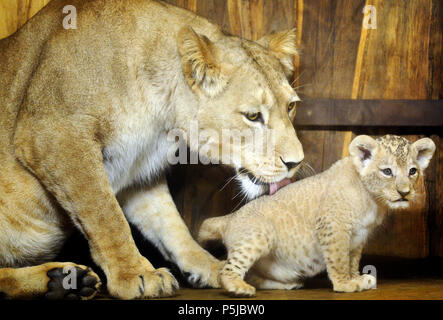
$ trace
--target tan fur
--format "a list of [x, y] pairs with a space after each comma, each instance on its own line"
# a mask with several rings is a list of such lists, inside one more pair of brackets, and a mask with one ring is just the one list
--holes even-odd
[[[333, 284], [334, 291], [345, 292], [359, 291], [375, 287], [376, 279], [371, 275], [359, 273], [359, 263], [363, 247], [371, 231], [380, 224], [389, 209], [407, 208], [416, 194], [415, 188], [419, 177], [427, 166], [435, 150], [435, 145], [428, 137], [412, 143], [401, 137], [388, 135], [375, 140], [368, 136], [357, 136], [350, 145], [350, 156], [335, 163], [331, 168], [320, 174], [292, 184], [279, 191], [273, 196], [265, 196], [249, 203], [233, 214], [222, 217], [209, 219], [204, 222], [199, 233], [199, 242], [222, 239], [228, 250], [227, 262], [220, 274], [221, 285], [230, 293], [236, 295], [252, 296], [255, 292], [255, 287], [265, 289], [286, 289], [301, 288], [304, 278], [313, 276], [326, 269]], [[393, 176], [387, 176], [381, 171], [388, 168], [392, 171]], [[409, 174], [412, 167], [417, 169], [416, 174]], [[404, 197], [408, 201], [397, 201]]]
[[[303, 151], [291, 123], [296, 111], [287, 112], [288, 103], [298, 98], [286, 79], [288, 64], [295, 52], [294, 31], [263, 39], [260, 44], [225, 35], [214, 25], [190, 12], [159, 2], [144, 0], [99, 0], [93, 1], [71, 0], [53, 0], [13, 36], [0, 41], [0, 168], [0, 267], [23, 267], [51, 261], [61, 247], [74, 223], [88, 239], [93, 259], [106, 273], [108, 290], [115, 297], [127, 299], [166, 296], [174, 294], [178, 283], [167, 270], [155, 269], [147, 259], [140, 254], [133, 241], [127, 219], [135, 223], [145, 235], [197, 285], [217, 287], [219, 283], [217, 277], [221, 264], [193, 240], [179, 214], [169, 193], [163, 173], [168, 164], [167, 152], [172, 143], [165, 138], [169, 130], [180, 127], [188, 137], [191, 120], [198, 121], [199, 129], [240, 129], [248, 128], [265, 133], [273, 128], [277, 147], [268, 159], [250, 153], [245, 155], [242, 162], [231, 164], [236, 169], [243, 167], [266, 183], [276, 182], [293, 175], [296, 169], [289, 170], [281, 161], [299, 163], [303, 158]], [[62, 7], [73, 4], [77, 10], [77, 30], [64, 30]], [[242, 112], [261, 111], [266, 121], [260, 125], [247, 122]], [[203, 145], [209, 145], [209, 156], [217, 161], [216, 151], [223, 147], [218, 143], [202, 141], [200, 145], [189, 145], [194, 150]], [[13, 272], [14, 281], [21, 287], [30, 279], [27, 275], [30, 269]], [[13, 297], [21, 295], [2, 283], [0, 289]], [[36, 268], [37, 272], [45, 279], [46, 268]], [[36, 286], [35, 296], [43, 294], [42, 286]], [[0, 278], [8, 271], [0, 268]], [[261, 189], [250, 194], [258, 195]]]

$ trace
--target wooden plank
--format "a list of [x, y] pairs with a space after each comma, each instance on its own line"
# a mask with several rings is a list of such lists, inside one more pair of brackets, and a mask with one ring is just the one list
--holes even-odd
[[202, 0], [197, 0], [196, 12], [197, 14], [204, 17], [208, 19], [212, 22], [220, 26], [221, 26], [222, 30], [229, 33], [230, 29], [228, 13], [227, 6], [228, 5], [226, 0], [216, 0], [212, 1]]
[[[303, 11], [304, 1], [302, 0], [294, 0], [294, 11], [293, 13], [296, 20], [296, 24], [297, 36], [296, 42], [299, 53], [301, 50], [301, 43], [303, 27]], [[294, 79], [292, 83], [293, 87], [298, 87], [300, 83], [300, 53], [294, 56], [294, 69], [295, 67], [294, 75]]]
[[[430, 255], [443, 257], [443, 137], [436, 135], [432, 137], [437, 147], [436, 153], [434, 156], [434, 181], [428, 184], [427, 189], [434, 195], [429, 200], [429, 220], [430, 244]], [[429, 79], [428, 96], [433, 99], [443, 99], [442, 72], [443, 29], [442, 21], [443, 17], [443, 3], [439, 0], [433, 0], [431, 3], [431, 28], [429, 33], [430, 37], [429, 42]]]
[[191, 11], [196, 12], [197, 8], [197, 0], [177, 0], [177, 5], [187, 9]]
[[312, 98], [326, 98], [347, 99], [351, 98], [355, 67], [361, 30], [362, 16], [361, 12], [365, 1], [345, 0], [339, 1], [305, 1], [303, 7], [303, 25], [301, 63], [301, 74], [300, 83], [303, 87], [299, 91], [304, 96]]
[[[398, 277], [398, 273], [389, 278], [383, 275], [384, 268], [378, 269], [377, 278], [381, 279], [377, 285], [377, 290], [367, 290], [357, 293], [338, 293], [333, 291], [331, 281], [326, 277], [319, 277], [312, 279], [306, 279], [302, 290], [257, 290], [254, 300], [285, 300], [290, 303], [303, 300], [407, 300], [442, 300], [442, 292], [443, 280], [438, 277], [428, 277], [416, 278], [409, 276], [412, 274], [417, 274], [417, 269], [412, 268], [406, 269], [403, 264], [398, 264], [400, 271], [409, 275], [405, 277]], [[160, 300], [208, 300], [212, 301], [217, 300], [226, 300], [227, 296], [225, 291], [221, 289], [193, 289], [185, 288], [179, 290], [177, 294], [171, 298], [164, 298]], [[97, 299], [111, 299], [107, 296], [99, 295]], [[405, 314], [408, 312], [403, 308], [398, 314]], [[233, 298], [229, 297], [230, 301], [238, 300], [242, 298]], [[236, 304], [241, 302], [235, 301]]]
[[431, 85], [429, 71], [429, 49], [432, 0], [406, 1], [391, 1], [375, 0], [374, 4], [377, 15], [377, 28], [368, 31], [368, 40], [366, 44], [360, 78], [359, 98], [368, 99], [426, 99]]
[[[362, 10], [365, 1], [303, 1], [303, 31], [301, 39], [301, 49], [299, 78], [295, 87], [301, 97], [333, 99], [347, 99], [352, 98], [351, 94], [353, 83], [361, 30]], [[298, 133], [305, 150], [306, 159], [313, 160], [312, 166], [318, 171], [323, 171], [343, 156], [343, 145], [349, 142], [353, 133], [341, 130], [333, 132], [326, 127], [319, 131], [305, 130], [298, 128]], [[296, 119], [298, 119], [303, 107], [299, 107], [297, 111]], [[314, 153], [316, 150], [322, 150], [322, 153]], [[322, 145], [314, 147], [313, 143]]]
[[437, 149], [429, 169], [431, 169], [427, 176], [430, 178], [427, 187], [429, 191], [430, 198], [428, 202], [429, 214], [429, 218], [428, 222], [430, 235], [430, 252], [432, 256], [436, 256], [443, 257], [443, 183], [442, 185], [443, 177], [443, 136], [434, 135], [432, 138], [436, 144]]
[[429, 42], [429, 68], [428, 72], [430, 76], [428, 90], [428, 97], [432, 99], [443, 99], [443, 94], [442, 63], [443, 57], [442, 53], [443, 45], [443, 26], [442, 22], [443, 16], [443, 2], [440, 0], [433, 0], [431, 4], [431, 23], [429, 35], [430, 35]]
[[443, 100], [370, 100], [324, 99], [303, 100], [297, 107], [297, 115], [295, 121], [296, 126], [339, 126], [350, 127], [354, 126], [365, 127], [371, 126], [396, 127], [443, 127]]
[[19, 28], [28, 20], [33, 16], [51, 0], [4, 0], [0, 2], [0, 39], [8, 36], [15, 32]]

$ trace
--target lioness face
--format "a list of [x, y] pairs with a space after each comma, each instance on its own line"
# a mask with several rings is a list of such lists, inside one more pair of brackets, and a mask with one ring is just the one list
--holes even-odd
[[[277, 34], [261, 40], [261, 44], [235, 38], [226, 38], [214, 43], [190, 30], [184, 30], [179, 45], [184, 73], [199, 102], [199, 110], [197, 120], [200, 137], [198, 144], [198, 152], [214, 161], [233, 166], [237, 171], [237, 177], [247, 198], [253, 198], [265, 193], [273, 194], [281, 187], [287, 184], [295, 173], [304, 157], [303, 150], [292, 123], [296, 112], [296, 103], [299, 99], [296, 93], [287, 80], [293, 70], [292, 57], [295, 52], [295, 41], [293, 31]], [[189, 145], [195, 150], [197, 146]]]
[[354, 157], [354, 163], [366, 188], [374, 197], [378, 202], [383, 204], [390, 209], [404, 209], [409, 207], [411, 202], [416, 194], [416, 190], [418, 179], [428, 165], [431, 158], [435, 150], [435, 144], [430, 138], [424, 138], [412, 143], [403, 137], [387, 135], [375, 140], [367, 136], [359, 136], [354, 139], [350, 146], [350, 152]]

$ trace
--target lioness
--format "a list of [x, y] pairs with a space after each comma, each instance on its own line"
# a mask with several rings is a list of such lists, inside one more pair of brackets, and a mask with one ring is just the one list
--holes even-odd
[[[223, 34], [218, 27], [188, 11], [161, 2], [145, 0], [95, 0], [53, 0], [14, 35], [0, 41], [0, 164], [2, 171], [0, 178], [0, 268], [0, 289], [7, 297], [92, 298], [101, 282], [90, 268], [69, 263], [48, 262], [55, 257], [74, 223], [88, 240], [93, 259], [103, 270], [107, 278], [107, 289], [112, 296], [125, 299], [171, 296], [178, 287], [176, 280], [165, 268], [155, 269], [135, 246], [127, 220], [136, 225], [147, 239], [153, 242], [166, 258], [174, 262], [194, 285], [219, 287], [217, 276], [222, 264], [194, 241], [179, 214], [170, 195], [163, 173], [168, 164], [168, 154], [174, 143], [166, 136], [170, 130], [180, 128], [187, 138], [191, 122], [198, 123], [198, 128], [219, 132], [223, 129], [250, 129], [262, 135], [272, 132], [276, 149], [270, 154], [249, 152], [239, 161], [218, 159], [218, 151], [233, 141], [202, 140], [188, 145], [197, 153], [203, 145], [212, 161], [222, 160], [238, 170], [243, 189], [252, 198], [267, 191], [273, 193], [293, 175], [304, 157], [301, 145], [291, 122], [295, 114], [295, 102], [299, 99], [287, 80], [294, 70], [293, 57], [296, 52], [294, 31], [279, 32], [265, 37], [256, 43]], [[73, 5], [77, 11], [77, 30], [62, 28], [64, 5]], [[62, 285], [65, 274], [73, 266], [76, 271], [78, 288], [74, 290]]]

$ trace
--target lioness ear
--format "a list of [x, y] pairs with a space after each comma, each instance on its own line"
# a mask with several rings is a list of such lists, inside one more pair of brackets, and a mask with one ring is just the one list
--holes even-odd
[[412, 145], [417, 151], [417, 161], [419, 166], [422, 171], [426, 169], [435, 151], [436, 147], [434, 142], [429, 138], [423, 138], [413, 143]]
[[294, 56], [298, 53], [296, 45], [296, 29], [289, 30], [279, 32], [272, 33], [261, 38], [258, 43], [268, 49], [274, 56], [278, 58], [284, 70], [287, 77], [289, 78], [293, 75], [294, 69]]
[[186, 79], [188, 83], [193, 90], [197, 90], [199, 89], [209, 96], [212, 97], [220, 93], [223, 89], [226, 83], [221, 73], [220, 69], [215, 62], [213, 50], [214, 50], [214, 45], [206, 36], [199, 35], [190, 27], [183, 27], [178, 34], [178, 47], [182, 60], [182, 68]]
[[373, 158], [378, 148], [378, 144], [372, 137], [365, 135], [361, 135], [356, 137], [355, 137], [349, 146], [349, 154], [353, 157], [353, 161], [358, 170], [365, 168]]

